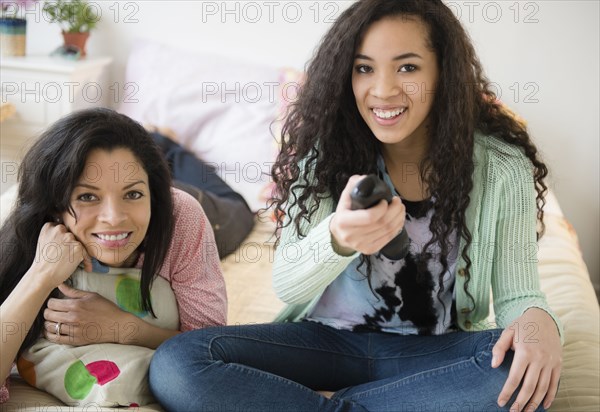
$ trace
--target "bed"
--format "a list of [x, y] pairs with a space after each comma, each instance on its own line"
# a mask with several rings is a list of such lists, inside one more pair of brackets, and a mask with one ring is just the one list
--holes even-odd
[[[219, 57], [187, 54], [158, 44], [142, 42], [135, 46], [127, 66], [127, 81], [136, 81], [140, 92], [135, 102], [123, 102], [120, 110], [143, 123], [169, 127], [178, 137], [179, 142], [215, 166], [229, 183], [244, 196], [253, 209], [259, 211], [271, 190], [266, 172], [273, 160], [277, 145], [269, 129], [276, 133], [281, 115], [292, 98], [301, 74], [285, 68], [277, 69], [242, 63]], [[600, 411], [600, 309], [578, 243], [577, 235], [562, 212], [557, 199], [550, 193], [546, 207], [546, 233], [539, 243], [538, 259], [542, 290], [563, 324], [565, 335], [562, 376], [558, 395], [550, 411]], [[283, 306], [271, 288], [271, 267], [273, 262], [274, 222], [267, 212], [257, 216], [253, 231], [237, 250], [222, 261], [229, 302], [228, 313], [229, 325], [269, 322]], [[78, 411], [105, 410], [94, 405], [78, 408], [66, 406], [51, 396], [29, 386], [17, 376], [12, 376], [9, 402], [0, 406], [1, 411]], [[2, 195], [0, 209], [3, 219], [11, 207], [15, 188]], [[229, 96], [233, 101], [228, 102], [227, 90], [231, 90], [231, 82], [237, 85], [238, 94]], [[155, 404], [134, 409], [141, 411], [162, 410]], [[190, 82], [181, 79], [200, 79]]]

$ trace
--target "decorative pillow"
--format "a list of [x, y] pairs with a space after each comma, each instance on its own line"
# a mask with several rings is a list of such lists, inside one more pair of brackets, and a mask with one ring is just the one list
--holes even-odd
[[[221, 178], [242, 195], [254, 211], [265, 206], [263, 189], [270, 181], [270, 169], [276, 153], [270, 125], [277, 118], [282, 88], [280, 69], [257, 65], [236, 59], [209, 54], [192, 53], [148, 41], [138, 41], [131, 51], [126, 70], [126, 84], [131, 90], [130, 96], [126, 97], [118, 110], [144, 124], [171, 128], [175, 133], [179, 143], [216, 168]], [[293, 86], [284, 88], [288, 94], [293, 95]]]
[[[137, 406], [155, 402], [148, 385], [147, 378], [148, 369], [154, 350], [138, 346], [114, 344], [94, 344], [80, 347], [57, 344], [41, 338], [18, 359], [17, 364], [20, 375], [31, 385], [51, 394], [70, 406], [84, 406], [94, 405], [98, 407]], [[139, 292], [141, 270], [135, 269], [108, 268], [108, 273], [87, 273], [80, 269], [72, 277], [72, 286], [77, 289], [96, 292], [115, 303], [122, 309], [135, 315], [156, 326], [175, 330], [180, 326], [177, 305], [174, 294], [168, 281], [161, 277], [155, 278], [151, 291], [151, 299], [156, 318], [141, 309]], [[120, 326], [115, 328], [115, 333], [124, 330], [128, 333], [135, 333], [135, 329]], [[85, 331], [91, 334], [96, 333], [94, 323], [86, 326]]]

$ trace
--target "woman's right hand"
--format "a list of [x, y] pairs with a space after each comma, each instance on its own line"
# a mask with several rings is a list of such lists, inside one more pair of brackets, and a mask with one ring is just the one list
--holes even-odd
[[85, 269], [91, 272], [91, 261], [83, 246], [64, 225], [49, 222], [44, 224], [38, 236], [36, 254], [32, 264], [6, 299], [0, 306], [0, 318], [5, 325], [14, 327], [13, 332], [2, 334], [0, 368], [0, 384], [4, 381], [9, 374], [12, 365], [24, 340], [35, 321], [36, 317], [51, 291], [66, 280], [83, 260]]
[[350, 195], [356, 184], [366, 175], [352, 175], [349, 180], [341, 195], [334, 215], [330, 222], [330, 230], [335, 251], [344, 255], [350, 255], [356, 251], [368, 255], [376, 253], [394, 238], [404, 228], [405, 216], [405, 207], [398, 196], [394, 196], [392, 202], [388, 204], [384, 199], [377, 205], [365, 210], [351, 210], [351, 199]]
[[92, 272], [91, 260], [84, 247], [67, 228], [64, 224], [48, 222], [41, 229], [38, 239], [35, 258], [30, 271], [48, 288], [53, 289], [68, 279], [77, 268], [79, 264], [83, 262], [85, 271]]

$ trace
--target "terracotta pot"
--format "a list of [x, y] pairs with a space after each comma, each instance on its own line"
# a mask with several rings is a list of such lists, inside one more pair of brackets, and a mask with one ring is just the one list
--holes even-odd
[[67, 32], [63, 31], [62, 34], [63, 34], [64, 42], [65, 46], [76, 46], [81, 52], [81, 57], [86, 57], [86, 51], [85, 46], [90, 34], [89, 32]]

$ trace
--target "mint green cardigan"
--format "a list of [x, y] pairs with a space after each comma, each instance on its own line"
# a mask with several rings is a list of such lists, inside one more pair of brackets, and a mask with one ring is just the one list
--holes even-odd
[[[529, 308], [536, 307], [545, 310], [555, 321], [563, 342], [563, 331], [559, 320], [549, 307], [539, 285], [536, 232], [537, 219], [536, 198], [531, 163], [521, 150], [494, 137], [475, 134], [473, 188], [466, 214], [467, 225], [473, 237], [468, 253], [472, 263], [468, 288], [475, 301], [475, 310], [468, 312], [472, 304], [464, 290], [466, 262], [461, 258], [465, 242], [461, 238], [455, 274], [456, 301], [458, 326], [463, 330], [472, 331], [488, 329], [496, 327], [505, 328]], [[278, 297], [289, 305], [277, 316], [276, 321], [298, 321], [312, 309], [324, 291], [359, 253], [343, 257], [333, 250], [329, 226], [336, 206], [330, 196], [321, 200], [319, 207], [310, 220], [301, 222], [302, 232], [307, 235], [300, 239], [293, 223], [283, 228], [273, 267], [273, 286]], [[489, 313], [490, 291], [492, 291], [496, 324], [486, 322]], [[294, 206], [286, 216], [294, 216], [297, 210]], [[307, 209], [311, 210], [311, 204], [307, 204]]]

